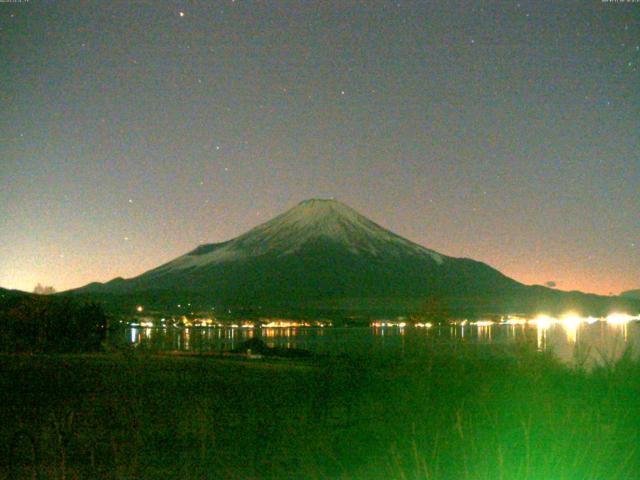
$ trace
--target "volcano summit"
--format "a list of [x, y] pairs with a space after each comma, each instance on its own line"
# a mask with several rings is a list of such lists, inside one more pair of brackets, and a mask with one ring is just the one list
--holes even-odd
[[605, 298], [574, 293], [570, 294], [540, 287], [527, 287], [483, 263], [469, 259], [450, 257], [409, 241], [376, 224], [339, 201], [313, 199], [302, 202], [290, 210], [236, 238], [225, 242], [201, 245], [189, 253], [131, 279], [118, 278], [104, 284], [94, 283], [69, 293], [87, 295], [119, 305], [141, 303], [167, 309], [188, 302], [202, 309], [216, 307], [238, 311], [271, 314], [400, 314], [428, 309], [435, 314], [453, 313], [457, 314], [494, 313], [529, 310], [542, 299], [561, 296], [567, 301], [577, 296], [583, 300]]

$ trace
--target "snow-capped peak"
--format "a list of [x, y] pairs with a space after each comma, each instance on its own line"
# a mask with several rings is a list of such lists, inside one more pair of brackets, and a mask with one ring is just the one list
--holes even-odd
[[331, 199], [311, 199], [302, 202], [286, 212], [234, 239], [220, 244], [203, 245], [191, 252], [160, 267], [155, 271], [162, 271], [203, 266], [263, 255], [268, 253], [278, 255], [295, 254], [311, 241], [321, 240], [342, 246], [354, 254], [383, 255], [397, 257], [405, 255], [428, 256], [440, 265], [443, 261], [442, 255], [403, 238], [376, 224], [341, 202]]

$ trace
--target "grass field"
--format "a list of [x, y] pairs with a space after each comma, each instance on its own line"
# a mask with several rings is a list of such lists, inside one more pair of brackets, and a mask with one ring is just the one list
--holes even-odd
[[500, 350], [468, 346], [451, 349], [436, 347], [422, 358], [322, 358], [301, 362], [235, 358], [124, 353], [63, 355], [0, 355], [0, 478], [13, 479], [219, 479], [287, 478], [404, 479], [632, 479], [640, 472], [640, 365], [627, 357], [589, 372], [560, 365], [553, 358], [522, 347]]

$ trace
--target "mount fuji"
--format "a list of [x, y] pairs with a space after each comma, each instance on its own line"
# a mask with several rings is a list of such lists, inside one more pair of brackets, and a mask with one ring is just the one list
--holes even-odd
[[127, 279], [118, 278], [106, 283], [93, 283], [65, 294], [89, 296], [110, 303], [128, 307], [141, 302], [166, 311], [188, 302], [194, 310], [216, 308], [246, 313], [291, 315], [344, 314], [399, 314], [427, 309], [437, 314], [445, 313], [470, 315], [488, 312], [520, 311], [537, 308], [541, 300], [557, 302], [560, 297], [563, 304], [603, 297], [575, 293], [571, 294], [541, 287], [528, 287], [506, 276], [484, 263], [465, 258], [454, 258], [416, 244], [380, 226], [339, 201], [313, 199], [302, 202], [290, 210], [234, 239], [225, 242], [201, 245], [186, 254], [133, 278]]

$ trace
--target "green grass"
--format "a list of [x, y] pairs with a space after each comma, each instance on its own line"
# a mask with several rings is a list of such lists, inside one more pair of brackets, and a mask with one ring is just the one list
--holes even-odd
[[453, 350], [436, 346], [422, 358], [326, 358], [309, 362], [255, 361], [216, 357], [122, 354], [33, 356], [8, 355], [0, 357], [0, 478], [78, 479], [218, 479], [286, 478], [403, 479], [630, 479], [640, 470], [640, 365], [627, 357], [588, 372], [559, 365], [553, 358], [522, 347], [503, 349], [461, 345]]

